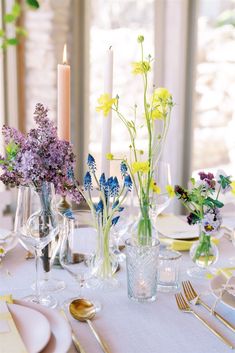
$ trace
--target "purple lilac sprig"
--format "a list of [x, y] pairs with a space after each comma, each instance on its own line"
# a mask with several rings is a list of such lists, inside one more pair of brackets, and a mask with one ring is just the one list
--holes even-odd
[[[95, 219], [101, 219], [103, 229], [107, 230], [117, 223], [120, 217], [120, 213], [125, 209], [122, 205], [128, 194], [132, 189], [132, 181], [130, 176], [127, 171], [128, 171], [127, 167], [122, 161], [120, 168], [122, 178], [122, 182], [121, 184], [116, 176], [107, 178], [103, 172], [99, 178], [97, 178], [96, 171], [97, 171], [96, 164], [94, 157], [90, 154], [88, 154], [87, 162], [88, 170], [84, 177], [84, 187], [79, 187], [79, 189], [84, 198], [87, 202]], [[98, 195], [99, 199], [98, 202], [94, 203], [92, 193], [94, 189], [98, 191]]]
[[219, 199], [220, 193], [224, 193], [231, 190], [231, 182], [232, 184], [231, 176], [227, 176], [223, 171], [219, 171], [216, 177], [211, 173], [200, 172], [198, 181], [191, 177], [191, 182], [192, 186], [190, 189], [186, 189], [178, 185], [175, 186], [175, 192], [176, 196], [182, 203], [185, 206], [189, 213], [187, 220], [190, 225], [200, 223], [202, 226], [202, 230], [207, 236], [217, 233], [221, 225], [222, 221], [220, 210], [224, 205]]
[[32, 129], [25, 135], [13, 128], [3, 126], [2, 132], [5, 140], [5, 156], [0, 156], [0, 162], [3, 172], [0, 179], [4, 184], [13, 186], [33, 184], [36, 188], [40, 188], [43, 182], [50, 182], [54, 184], [56, 193], [65, 196], [67, 195], [77, 202], [81, 201], [82, 197], [80, 193], [74, 185], [74, 178], [75, 156], [72, 150], [72, 146], [69, 142], [58, 139], [57, 133], [57, 129], [53, 122], [48, 117], [48, 110], [42, 104], [38, 103], [35, 108], [34, 119], [36, 127]]

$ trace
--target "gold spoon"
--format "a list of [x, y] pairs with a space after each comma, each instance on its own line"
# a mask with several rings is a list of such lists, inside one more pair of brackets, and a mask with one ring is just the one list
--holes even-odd
[[95, 316], [96, 312], [96, 311], [95, 307], [93, 303], [85, 299], [76, 299], [71, 302], [69, 306], [69, 310], [72, 316], [76, 319], [83, 322], [87, 322], [90, 328], [101, 347], [104, 353], [110, 353], [109, 348], [108, 348], [106, 343], [103, 342], [100, 336], [99, 336], [90, 320]]

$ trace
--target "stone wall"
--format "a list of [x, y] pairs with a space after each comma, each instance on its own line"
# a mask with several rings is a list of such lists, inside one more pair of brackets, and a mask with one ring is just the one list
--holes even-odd
[[229, 25], [216, 28], [209, 25], [204, 19], [200, 19], [199, 23], [198, 52], [198, 58], [196, 88], [195, 120], [194, 141], [193, 170], [204, 168], [217, 168], [223, 166], [227, 166], [230, 171], [235, 164], [235, 136], [234, 138], [235, 116], [234, 106], [235, 98], [235, 48], [234, 44], [235, 38], [235, 28]]
[[64, 43], [68, 42], [69, 33], [70, 13], [71, 0], [44, 0], [40, 2], [40, 9], [36, 11], [25, 11], [25, 26], [28, 32], [28, 35], [25, 46], [25, 73], [26, 113], [26, 130], [33, 126], [33, 115], [35, 104], [38, 102], [44, 103], [50, 110], [50, 117], [56, 120], [57, 90], [57, 63], [62, 62], [62, 55]]

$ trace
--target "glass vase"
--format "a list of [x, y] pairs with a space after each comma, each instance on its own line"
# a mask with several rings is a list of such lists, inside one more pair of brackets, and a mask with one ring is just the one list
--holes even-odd
[[188, 275], [192, 277], [199, 278], [204, 278], [207, 273], [213, 272], [213, 268], [212, 265], [215, 264], [218, 259], [218, 255], [219, 255], [217, 246], [212, 243], [211, 236], [203, 232], [201, 224], [199, 224], [199, 240], [193, 244], [190, 250], [190, 256], [195, 265], [187, 270]]
[[98, 287], [101, 287], [106, 289], [110, 289], [114, 288], [118, 286], [118, 281], [114, 277], [115, 274], [118, 268], [118, 259], [112, 250], [110, 242], [110, 226], [106, 224], [105, 226], [102, 222], [102, 217], [99, 215], [97, 215], [96, 223], [97, 225], [97, 245], [96, 252], [91, 263], [92, 269], [92, 273], [95, 277], [97, 282]]
[[127, 277], [128, 297], [133, 300], [140, 302], [151, 302], [156, 300], [157, 294], [157, 283], [158, 263], [160, 243], [157, 239], [153, 239], [148, 245], [139, 245], [136, 241], [132, 239], [128, 239], [125, 243], [126, 247], [126, 257]]
[[139, 206], [140, 208], [139, 214], [137, 219], [133, 225], [131, 231], [133, 239], [135, 239], [138, 244], [141, 245], [145, 246], [151, 244], [152, 244], [152, 239], [158, 238], [157, 237], [157, 232], [155, 227], [154, 222], [151, 216], [150, 208], [149, 204], [144, 206]]

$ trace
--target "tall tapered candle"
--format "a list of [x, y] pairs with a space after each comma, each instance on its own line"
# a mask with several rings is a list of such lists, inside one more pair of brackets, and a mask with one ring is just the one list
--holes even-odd
[[70, 141], [70, 66], [67, 62], [67, 48], [65, 43], [63, 53], [63, 64], [58, 64], [57, 76], [58, 80], [58, 99], [57, 104], [58, 108], [57, 112], [58, 116], [58, 137], [62, 140]]
[[[110, 162], [111, 161], [107, 160], [106, 155], [111, 152], [111, 140], [112, 118], [112, 112], [111, 110], [107, 117], [103, 117], [102, 136], [102, 149], [101, 162], [102, 172], [104, 172], [107, 177], [109, 176], [110, 172]], [[110, 47], [106, 54], [105, 64], [104, 81], [104, 93], [105, 93], [109, 94], [110, 98], [112, 98], [113, 88], [113, 51], [111, 47]]]

